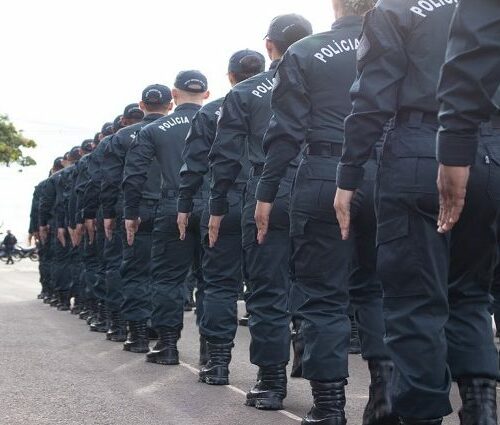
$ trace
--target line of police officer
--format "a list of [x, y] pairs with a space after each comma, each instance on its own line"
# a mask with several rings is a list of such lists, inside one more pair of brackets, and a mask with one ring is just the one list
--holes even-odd
[[[89, 322], [91, 331], [106, 332], [107, 339], [124, 343], [124, 350], [146, 354], [146, 361], [166, 365], [179, 365], [178, 341], [181, 335], [186, 294], [184, 285], [190, 270], [197, 283], [196, 310], [200, 334], [200, 381], [210, 385], [227, 385], [237, 323], [238, 292], [243, 279], [249, 289], [246, 302], [251, 337], [250, 361], [259, 367], [255, 385], [247, 394], [246, 405], [265, 410], [282, 409], [287, 390], [286, 366], [289, 361], [292, 321], [303, 338], [299, 373], [310, 381], [314, 403], [302, 424], [344, 425], [352, 310], [358, 324], [362, 355], [369, 365], [371, 382], [362, 424], [439, 424], [450, 411], [449, 390], [452, 379], [458, 382], [463, 403], [459, 418], [464, 425], [496, 424], [496, 379], [500, 376], [488, 310], [489, 292], [496, 255], [500, 165], [497, 156], [500, 121], [492, 110], [481, 128], [478, 152], [469, 183], [472, 192], [459, 224], [448, 235], [444, 216], [439, 216], [435, 151], [438, 122], [436, 91], [456, 1], [380, 0], [332, 0], [336, 20], [330, 31], [313, 35], [310, 23], [298, 14], [280, 15], [272, 21], [266, 36], [266, 49], [272, 64], [267, 72], [263, 55], [246, 49], [231, 56], [227, 72], [232, 88], [225, 98], [202, 105], [209, 96], [207, 78], [197, 70], [179, 72], [173, 89], [157, 84], [146, 87], [139, 104], [130, 104], [114, 122], [105, 124], [99, 134], [55, 161], [49, 177], [34, 188], [30, 230], [41, 238], [40, 279], [45, 300], [61, 310], [71, 309]], [[462, 165], [456, 150], [456, 137], [440, 131], [440, 161], [449, 166]], [[452, 76], [441, 81], [442, 97], [446, 98]], [[444, 127], [451, 112], [444, 109], [440, 117]], [[150, 350], [153, 333], [158, 341]]]

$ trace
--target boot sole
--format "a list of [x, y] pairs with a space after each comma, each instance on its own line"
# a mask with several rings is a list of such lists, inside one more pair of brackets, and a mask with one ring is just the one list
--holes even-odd
[[208, 385], [229, 385], [229, 379], [227, 378], [207, 377], [199, 377], [199, 381]]
[[254, 407], [259, 410], [282, 410], [283, 408], [283, 404], [282, 400], [272, 399], [247, 399], [245, 403], [245, 405], [252, 407]]
[[149, 352], [149, 349], [147, 348], [143, 349], [139, 349], [125, 346], [123, 347], [123, 351], [125, 351], [138, 354], [145, 354]]
[[113, 342], [117, 342], [122, 343], [126, 341], [128, 339], [125, 337], [120, 338], [112, 337], [108, 339], [109, 341]]
[[146, 362], [162, 365], [179, 365], [179, 360], [172, 360], [154, 359], [146, 357]]
[[102, 333], [106, 333], [107, 331], [107, 329], [98, 329], [90, 327], [89, 330], [92, 332]]

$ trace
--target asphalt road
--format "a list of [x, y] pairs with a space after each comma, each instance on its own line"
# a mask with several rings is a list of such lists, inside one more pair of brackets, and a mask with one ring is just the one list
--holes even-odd
[[[185, 326], [180, 343], [181, 366], [162, 366], [146, 363], [143, 355], [123, 352], [120, 344], [106, 341], [103, 334], [90, 333], [84, 322], [66, 312], [59, 312], [35, 299], [39, 290], [37, 265], [26, 260], [13, 266], [0, 265], [0, 425], [57, 425], [155, 425], [194, 424], [255, 425], [296, 425], [310, 407], [311, 399], [308, 383], [301, 379], [290, 379], [289, 394], [285, 402], [285, 410], [278, 412], [262, 412], [244, 405], [244, 394], [254, 383], [257, 369], [248, 362], [249, 333], [247, 328], [239, 328], [231, 366], [231, 386], [225, 387], [208, 386], [197, 382], [198, 337], [193, 313], [185, 313]], [[361, 424], [362, 411], [367, 400], [369, 376], [366, 366], [359, 356], [351, 356], [348, 391], [347, 414], [349, 424]], [[446, 419], [445, 425], [458, 424], [458, 417], [454, 414]], [[455, 407], [460, 406], [455, 387], [452, 396]]]

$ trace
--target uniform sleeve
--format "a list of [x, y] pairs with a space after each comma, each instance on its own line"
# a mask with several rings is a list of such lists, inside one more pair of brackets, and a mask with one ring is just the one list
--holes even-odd
[[455, 166], [470, 165], [474, 163], [478, 144], [478, 129], [481, 122], [487, 121], [497, 108], [492, 99], [500, 83], [500, 2], [496, 0], [461, 0], [452, 22], [446, 57], [438, 89], [438, 97], [441, 103], [439, 118], [441, 126], [438, 134], [437, 149], [438, 161], [446, 165]]
[[365, 16], [362, 35], [357, 53], [358, 59], [358, 75], [351, 89], [351, 96], [353, 107], [351, 114], [345, 120], [345, 130], [344, 151], [337, 172], [337, 184], [341, 189], [354, 190], [359, 187], [363, 179], [364, 173], [363, 165], [369, 159], [375, 145], [380, 139], [384, 131], [384, 125], [394, 116], [397, 111], [398, 90], [400, 82], [406, 74], [407, 60], [403, 35], [404, 31], [397, 16], [389, 10], [382, 10], [380, 4]]
[[38, 231], [39, 226], [38, 221], [38, 213], [39, 199], [40, 185], [36, 186], [33, 193], [31, 207], [30, 214], [29, 233], [32, 234]]
[[79, 183], [80, 170], [81, 166], [81, 160], [76, 166], [75, 170], [72, 174], [71, 183], [71, 189], [69, 193], [69, 197], [67, 205], [67, 214], [68, 220], [70, 227], [75, 228], [77, 224], [81, 224], [82, 220], [77, 215], [77, 187]]
[[237, 178], [242, 168], [241, 160], [245, 154], [245, 148], [247, 137], [250, 131], [249, 122], [248, 103], [243, 100], [241, 95], [236, 91], [232, 90], [226, 97], [221, 108], [221, 114], [218, 122], [216, 138], [209, 155], [209, 161], [212, 174], [211, 190], [209, 202], [210, 215], [218, 216], [226, 214], [228, 210], [227, 193]]
[[139, 209], [142, 196], [142, 190], [147, 179], [149, 170], [152, 162], [155, 156], [155, 147], [152, 135], [151, 129], [145, 128], [137, 134], [126, 156], [122, 187], [124, 195], [124, 215], [125, 219], [135, 219], [139, 217]]
[[265, 166], [256, 191], [256, 200], [272, 203], [275, 199], [281, 180], [285, 174], [288, 166], [299, 154], [301, 145], [305, 139], [307, 130], [310, 126], [310, 114], [311, 104], [306, 81], [296, 56], [286, 52], [277, 70], [276, 78], [272, 96], [271, 105], [273, 114], [268, 129], [264, 138], [263, 147], [266, 157]]
[[204, 176], [208, 173], [209, 167], [208, 155], [215, 137], [215, 125], [216, 115], [209, 117], [203, 110], [194, 116], [191, 125], [191, 127], [186, 139], [186, 144], [182, 156], [184, 162], [180, 171], [179, 199], [178, 200], [178, 211], [187, 213], [192, 212], [193, 206], [193, 198], [203, 184]]
[[52, 210], [55, 205], [56, 197], [56, 190], [54, 182], [54, 178], [49, 178], [45, 183], [40, 201], [39, 210], [39, 226], [47, 226], [49, 221], [52, 217]]
[[79, 222], [83, 223], [84, 219], [84, 215], [83, 215], [85, 203], [85, 197], [84, 197], [86, 189], [90, 181], [90, 176], [88, 168], [91, 154], [86, 158], [84, 165], [83, 163], [78, 177], [77, 182], [75, 189], [76, 195], [76, 211], [78, 223]]
[[101, 200], [104, 218], [115, 218], [116, 214], [115, 206], [118, 201], [121, 183], [123, 179], [123, 171], [128, 147], [120, 134], [117, 134], [108, 144], [104, 152], [102, 180], [101, 187]]
[[89, 179], [85, 188], [83, 196], [83, 219], [96, 219], [100, 198], [100, 191], [102, 179], [101, 164], [102, 166], [102, 152], [103, 148], [99, 149], [99, 146], [91, 155], [88, 166], [88, 171]]

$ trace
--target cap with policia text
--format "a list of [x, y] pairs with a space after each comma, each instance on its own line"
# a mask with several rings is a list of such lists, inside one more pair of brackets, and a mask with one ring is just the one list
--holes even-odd
[[104, 138], [105, 137], [110, 135], [113, 134], [113, 123], [109, 122], [107, 122], [102, 126], [101, 133], [102, 134]]
[[246, 49], [235, 52], [230, 58], [228, 68], [228, 72], [232, 72], [238, 74], [255, 73], [263, 72], [265, 68], [265, 59], [263, 55], [258, 52]]
[[113, 122], [113, 129], [115, 133], [122, 128], [123, 128], [122, 121], [122, 119], [123, 115], [118, 115]]
[[145, 104], [152, 105], [164, 105], [170, 103], [172, 99], [171, 90], [167, 86], [159, 84], [154, 84], [145, 88], [142, 94], [142, 100]]
[[137, 103], [133, 103], [126, 106], [123, 113], [123, 118], [128, 119], [138, 119], [142, 120], [144, 116], [144, 112], [140, 109], [138, 104]]
[[177, 75], [174, 85], [177, 89], [193, 93], [202, 93], [208, 91], [208, 84], [207, 79], [200, 71], [196, 70], [188, 70], [182, 71]]
[[88, 153], [92, 152], [94, 146], [94, 142], [93, 139], [87, 139], [83, 141], [81, 145], [81, 149], [85, 152], [83, 153]]
[[265, 38], [267, 38], [272, 41], [288, 43], [292, 43], [307, 36], [312, 34], [312, 27], [310, 22], [300, 15], [294, 14], [286, 14], [284, 15], [280, 15], [274, 18], [271, 23]]

